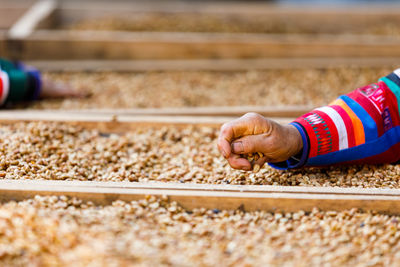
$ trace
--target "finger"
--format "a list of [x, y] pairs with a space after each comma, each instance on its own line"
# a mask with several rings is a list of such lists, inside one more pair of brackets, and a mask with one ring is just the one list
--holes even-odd
[[57, 82], [55, 84], [54, 82], [53, 92], [52, 90], [53, 95], [51, 96], [56, 97], [76, 97], [80, 95], [80, 93], [72, 88], [69, 84]]
[[232, 144], [231, 149], [232, 147], [232, 153], [239, 154], [245, 154], [259, 152], [264, 152], [267, 147], [268, 140], [268, 136], [261, 134], [259, 135], [253, 135], [245, 136], [235, 140]]
[[62, 96], [68, 97], [81, 98], [85, 98], [90, 96], [92, 94], [86, 90], [71, 90], [67, 92], [64, 93], [66, 94]]
[[268, 160], [267, 157], [264, 157], [260, 158], [253, 162], [253, 171], [256, 165], [258, 165], [260, 170], [262, 168], [263, 168], [264, 165], [267, 161]]
[[252, 170], [252, 167], [250, 163], [247, 159], [239, 157], [241, 156], [236, 154], [231, 153], [231, 154], [228, 159], [227, 159], [230, 166], [235, 169], [243, 170], [248, 171]]
[[231, 152], [231, 147], [230, 142], [229, 142], [220, 134], [218, 138], [217, 145], [219, 150], [224, 157], [227, 158], [230, 156]]

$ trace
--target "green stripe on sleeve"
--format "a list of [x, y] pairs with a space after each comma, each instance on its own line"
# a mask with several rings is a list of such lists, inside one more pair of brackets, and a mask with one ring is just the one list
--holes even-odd
[[400, 111], [400, 87], [395, 83], [388, 78], [386, 77], [384, 77], [380, 79], [379, 80], [384, 82], [394, 94], [396, 96], [398, 107], [399, 113]]

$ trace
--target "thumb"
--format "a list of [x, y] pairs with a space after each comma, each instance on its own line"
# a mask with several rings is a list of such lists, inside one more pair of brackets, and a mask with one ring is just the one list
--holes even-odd
[[232, 144], [232, 152], [236, 154], [246, 154], [258, 152], [262, 152], [264, 150], [266, 142], [268, 137], [267, 137], [263, 134], [259, 134], [261, 135], [249, 135], [235, 140]]

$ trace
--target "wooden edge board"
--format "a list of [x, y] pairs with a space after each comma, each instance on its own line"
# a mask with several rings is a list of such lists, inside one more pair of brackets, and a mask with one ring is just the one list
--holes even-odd
[[[284, 34], [286, 33], [251, 33], [207, 32], [159, 32], [143, 31], [141, 32], [127, 31], [89, 30], [54, 30], [40, 29], [35, 31], [32, 35], [28, 36], [26, 40], [42, 40], [55, 41], [60, 40], [93, 41], [101, 41], [142, 42], [149, 42], [153, 41], [175, 43], [219, 43], [264, 43], [287, 44], [291, 43], [298, 44], [314, 44], [337, 45], [344, 45], [375, 46], [379, 45], [384, 46], [390, 44], [397, 45], [400, 41], [400, 36], [365, 34], [350, 34], [342, 35], [326, 33], [322, 34], [296, 33]], [[44, 1], [52, 1], [50, 0], [41, 0]]]
[[29, 9], [27, 11], [11, 28], [8, 33], [8, 38], [13, 39], [23, 39], [27, 37], [32, 34], [32, 33], [39, 23], [40, 23], [53, 12], [54, 12], [57, 6], [57, 0], [39, 0]]
[[185, 12], [207, 13], [230, 14], [240, 13], [243, 14], [263, 14], [267, 15], [271, 14], [294, 15], [304, 15], [303, 19], [307, 19], [307, 15], [320, 14], [337, 14], [354, 15], [377, 14], [398, 14], [400, 11], [400, 6], [397, 4], [387, 4], [350, 5], [352, 4], [330, 6], [306, 5], [282, 5], [260, 1], [248, 1], [244, 2], [232, 1], [226, 1], [222, 2], [214, 1], [201, 2], [191, 1], [139, 1], [132, 5], [128, 5], [123, 1], [99, 2], [94, 5], [91, 1], [61, 1], [60, 11], [72, 11], [76, 10], [80, 11], [101, 12], [117, 12], [121, 11], [136, 12], [166, 12], [181, 13]]
[[324, 57], [320, 58], [275, 58], [253, 59], [211, 59], [165, 60], [53, 60], [42, 60], [28, 61], [27, 64], [34, 66], [43, 71], [130, 71], [135, 72], [158, 71], [234, 71], [295, 69], [318, 68], [329, 68], [346, 67], [351, 68], [370, 67], [377, 68], [398, 65], [400, 61], [400, 57], [386, 57], [356, 58], [352, 57], [336, 58], [329, 58]]
[[333, 194], [324, 192], [320, 194], [305, 194], [293, 192], [243, 192], [239, 190], [235, 191], [215, 191], [190, 189], [186, 190], [177, 190], [169, 188], [134, 188], [133, 186], [129, 188], [101, 187], [80, 186], [78, 181], [68, 186], [58, 184], [54, 181], [49, 182], [43, 181], [39, 184], [34, 181], [16, 180], [0, 181], [0, 200], [3, 202], [14, 200], [21, 200], [34, 197], [36, 195], [63, 195], [71, 197], [77, 197], [85, 201], [91, 201], [96, 204], [103, 205], [111, 204], [112, 202], [117, 200], [130, 201], [142, 199], [149, 195], [160, 196], [167, 196], [171, 201], [175, 201], [186, 209], [191, 210], [197, 208], [220, 209], [235, 209], [239, 208], [248, 211], [264, 210], [272, 212], [277, 211], [292, 212], [300, 210], [310, 211], [315, 207], [321, 210], [332, 210], [339, 211], [354, 208], [365, 210], [371, 210], [388, 214], [400, 214], [400, 195], [385, 195], [353, 194], [349, 193], [341, 194]]
[[0, 179], [0, 184], [8, 184], [12, 185], [21, 183], [18, 181], [23, 181], [23, 183], [33, 187], [52, 186], [75, 187], [106, 188], [137, 189], [143, 189], [162, 190], [166, 189], [171, 190], [185, 191], [189, 190], [204, 191], [238, 192], [261, 193], [288, 193], [311, 194], [353, 195], [378, 196], [400, 196], [400, 189], [380, 188], [335, 187], [294, 186], [253, 185], [241, 185], [219, 184], [207, 184], [187, 183], [165, 182], [150, 181], [148, 182], [111, 182], [89, 181], [82, 181], [70, 180], [66, 181], [50, 180], [24, 180]]
[[331, 58], [340, 57], [400, 57], [400, 38], [387, 36], [353, 36], [321, 35], [317, 36], [293, 34], [289, 35], [269, 34], [223, 34], [201, 33], [160, 33], [154, 32], [132, 33], [123, 32], [38, 30], [23, 40], [10, 40], [7, 44], [7, 53], [26, 60], [55, 59], [53, 60], [88, 59], [121, 60], [134, 59], [197, 59], [212, 58], [217, 59], [248, 58], [288, 58], [327, 57]]
[[[186, 127], [191, 125], [200, 126], [207, 126], [218, 127], [222, 124], [237, 118], [235, 117], [203, 116], [154, 116], [116, 115], [73, 113], [67, 111], [61, 112], [35, 111], [0, 111], [0, 124], [11, 124], [19, 122], [31, 122], [35, 121], [54, 122], [60, 122], [67, 123], [70, 125], [80, 126], [87, 129], [98, 129], [99, 131], [110, 132], [124, 132], [133, 130], [139, 127], [151, 127], [174, 126]], [[292, 118], [275, 118], [273, 119], [281, 123], [288, 123], [292, 121]]]
[[[97, 115], [101, 114], [106, 115], [147, 116], [202, 116], [225, 117], [238, 117], [250, 112], [255, 112], [267, 117], [294, 118], [302, 115], [308, 112], [314, 108], [313, 106], [299, 105], [289, 105], [287, 106], [228, 106], [216, 107], [212, 106], [208, 107], [194, 107], [172, 108], [144, 108], [122, 109], [81, 109], [66, 110], [70, 114], [92, 114]], [[44, 111], [54, 114], [65, 113], [65, 110], [55, 109], [47, 109]], [[26, 110], [19, 110], [16, 112], [26, 112]]]

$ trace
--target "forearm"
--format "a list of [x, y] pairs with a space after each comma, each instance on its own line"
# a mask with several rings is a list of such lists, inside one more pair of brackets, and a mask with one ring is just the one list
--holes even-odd
[[319, 166], [339, 164], [353, 164], [364, 163], [373, 164], [394, 162], [400, 160], [400, 123], [398, 106], [400, 97], [400, 78], [395, 72], [374, 84], [360, 88], [346, 95], [340, 97], [329, 105], [324, 107], [318, 108], [300, 117], [293, 122], [302, 136], [304, 146], [301, 154], [284, 162], [270, 165], [283, 169], [294, 168], [305, 166]]

